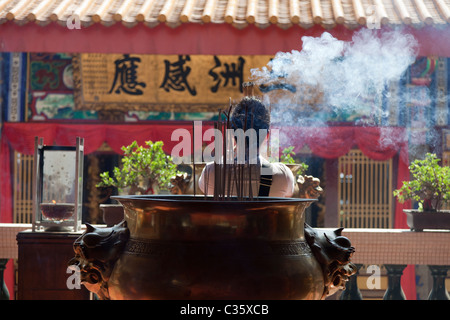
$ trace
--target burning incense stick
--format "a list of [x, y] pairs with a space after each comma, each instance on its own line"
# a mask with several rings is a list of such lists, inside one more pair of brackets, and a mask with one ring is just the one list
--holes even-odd
[[[253, 200], [252, 174], [252, 170], [258, 167], [251, 164], [250, 151], [250, 138], [248, 144], [244, 133], [244, 144], [236, 144], [236, 149], [227, 144], [232, 143], [229, 129], [237, 128], [236, 124], [232, 122], [231, 116], [233, 107], [230, 97], [230, 104], [227, 112], [220, 110], [217, 122], [213, 123], [217, 134], [215, 138], [214, 177], [214, 200], [227, 200], [231, 199], [233, 194], [241, 202], [247, 194], [250, 200]], [[246, 107], [244, 116], [243, 130], [245, 134], [248, 128], [248, 122], [250, 119], [250, 127], [253, 128], [253, 115], [249, 113], [248, 107]], [[243, 163], [241, 158], [235, 158], [244, 151]], [[229, 159], [233, 159], [230, 164]], [[244, 150], [239, 149], [244, 147]], [[207, 189], [204, 193], [207, 194]]]
[[195, 125], [193, 121], [192, 127], [193, 131], [192, 138], [192, 147], [193, 145], [192, 155], [193, 173], [193, 182], [194, 198], [196, 195], [196, 176], [195, 159]]

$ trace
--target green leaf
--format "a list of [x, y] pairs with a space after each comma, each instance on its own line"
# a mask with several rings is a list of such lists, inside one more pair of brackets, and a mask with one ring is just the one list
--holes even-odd
[[450, 168], [441, 166], [439, 165], [440, 161], [435, 154], [427, 153], [424, 160], [420, 160], [418, 159], [412, 162], [409, 168], [412, 177], [411, 181], [404, 181], [401, 188], [393, 191], [393, 194], [401, 204], [408, 200], [418, 201], [419, 207], [423, 209], [423, 205], [425, 201], [429, 202], [433, 210], [439, 211], [443, 204], [450, 202]]
[[138, 191], [141, 193], [146, 193], [151, 190], [156, 185], [161, 189], [168, 189], [171, 178], [178, 174], [177, 167], [170, 156], [166, 155], [163, 149], [163, 141], [158, 141], [154, 143], [151, 141], [146, 141], [144, 146], [139, 146], [137, 142], [133, 141], [130, 145], [121, 148], [124, 153], [121, 162], [122, 166], [113, 168], [113, 177], [110, 177], [109, 172], [100, 173], [101, 181], [97, 186], [104, 187], [113, 186], [122, 189], [129, 187], [131, 192]]

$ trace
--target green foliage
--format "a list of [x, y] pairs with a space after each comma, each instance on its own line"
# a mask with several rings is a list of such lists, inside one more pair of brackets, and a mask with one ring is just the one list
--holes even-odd
[[121, 147], [124, 152], [124, 154], [121, 160], [122, 164], [120, 168], [116, 166], [113, 170], [113, 177], [110, 176], [109, 172], [104, 172], [100, 174], [101, 182], [96, 185], [98, 187], [116, 187], [121, 191], [126, 188], [130, 188], [128, 194], [148, 194], [154, 192], [153, 188], [156, 187], [163, 190], [167, 190], [170, 185], [170, 179], [178, 174], [176, 164], [173, 163], [172, 157], [165, 154], [162, 148], [164, 143], [161, 141], [154, 142], [150, 141], [145, 142], [146, 146], [139, 146], [135, 140], [131, 145]]
[[450, 167], [442, 166], [439, 165], [440, 159], [437, 158], [435, 154], [427, 153], [424, 160], [416, 160], [412, 162], [409, 168], [413, 178], [409, 181], [404, 182], [401, 188], [393, 191], [393, 193], [400, 203], [403, 203], [407, 200], [416, 200], [419, 204], [419, 209], [422, 211], [439, 211], [444, 203], [450, 202]]
[[300, 167], [297, 172], [297, 175], [301, 175], [305, 174], [309, 167], [308, 165], [304, 163], [300, 163], [300, 165], [299, 163]]
[[295, 164], [295, 161], [292, 156], [295, 156], [295, 152], [293, 151], [294, 147], [295, 146], [289, 146], [291, 147], [286, 147], [286, 148], [282, 150], [281, 161], [282, 163], [289, 164]]
[[[293, 151], [294, 147], [294, 146], [283, 148], [280, 161], [281, 162], [285, 164], [297, 164], [295, 159], [292, 157], [296, 155], [297, 154]], [[302, 175], [303, 174], [307, 171], [309, 166], [307, 164], [303, 163], [299, 163], [298, 165], [299, 167], [297, 171], [296, 171], [298, 175]]]

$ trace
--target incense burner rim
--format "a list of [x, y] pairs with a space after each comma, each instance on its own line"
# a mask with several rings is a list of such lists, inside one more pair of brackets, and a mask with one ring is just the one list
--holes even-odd
[[297, 198], [267, 197], [259, 196], [252, 199], [245, 197], [244, 200], [238, 200], [237, 197], [228, 197], [224, 200], [216, 199], [212, 196], [208, 196], [200, 195], [196, 196], [192, 195], [170, 195], [127, 195], [111, 196], [111, 199], [118, 200], [118, 201], [125, 200], [138, 200], [162, 202], [177, 202], [200, 203], [207, 203], [222, 204], [251, 205], [264, 203], [265, 204], [273, 204], [280, 203], [278, 204], [289, 203], [300, 203], [304, 202], [309, 203], [317, 201], [319, 199]]

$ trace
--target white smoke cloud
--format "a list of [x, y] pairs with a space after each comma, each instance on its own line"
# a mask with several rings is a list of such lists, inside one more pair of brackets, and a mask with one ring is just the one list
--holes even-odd
[[[390, 110], [383, 108], [383, 98], [389, 96], [389, 90], [386, 90], [390, 83], [400, 80], [410, 65], [415, 62], [418, 49], [418, 42], [413, 36], [397, 30], [384, 32], [368, 29], [362, 29], [354, 33], [352, 41], [338, 40], [326, 31], [319, 37], [302, 37], [302, 49], [289, 52], [279, 52], [265, 67], [251, 70], [251, 80], [261, 88], [282, 85], [285, 89], [266, 92], [263, 97], [264, 101], [271, 109], [271, 120], [273, 125], [291, 125], [303, 127], [325, 127], [330, 118], [339, 119], [333, 121], [352, 121], [359, 125], [381, 125], [381, 119], [388, 119]], [[280, 137], [280, 145], [290, 145], [289, 133], [281, 133]], [[392, 144], [390, 137], [391, 132], [389, 130], [379, 138], [381, 143]], [[316, 135], [327, 134], [319, 130], [310, 133]]]
[[[275, 122], [299, 125], [323, 125], [327, 119], [321, 119], [316, 115], [322, 111], [338, 114], [343, 112], [348, 115], [355, 114], [366, 114], [368, 118], [375, 117], [387, 117], [386, 110], [382, 110], [382, 99], [390, 82], [399, 80], [411, 64], [415, 61], [418, 45], [416, 39], [411, 35], [405, 34], [400, 31], [392, 31], [380, 33], [376, 30], [362, 29], [354, 34], [352, 41], [346, 42], [335, 38], [326, 31], [319, 37], [302, 37], [302, 51], [281, 52], [277, 53], [272, 61], [265, 67], [252, 70], [252, 81], [259, 85], [267, 85], [273, 83], [282, 83], [295, 87], [295, 92], [289, 92], [285, 89], [285, 94], [268, 94], [264, 97], [272, 109], [272, 118]], [[308, 118], [308, 112], [303, 113], [301, 118], [290, 113], [300, 109], [309, 110], [312, 116]]]

